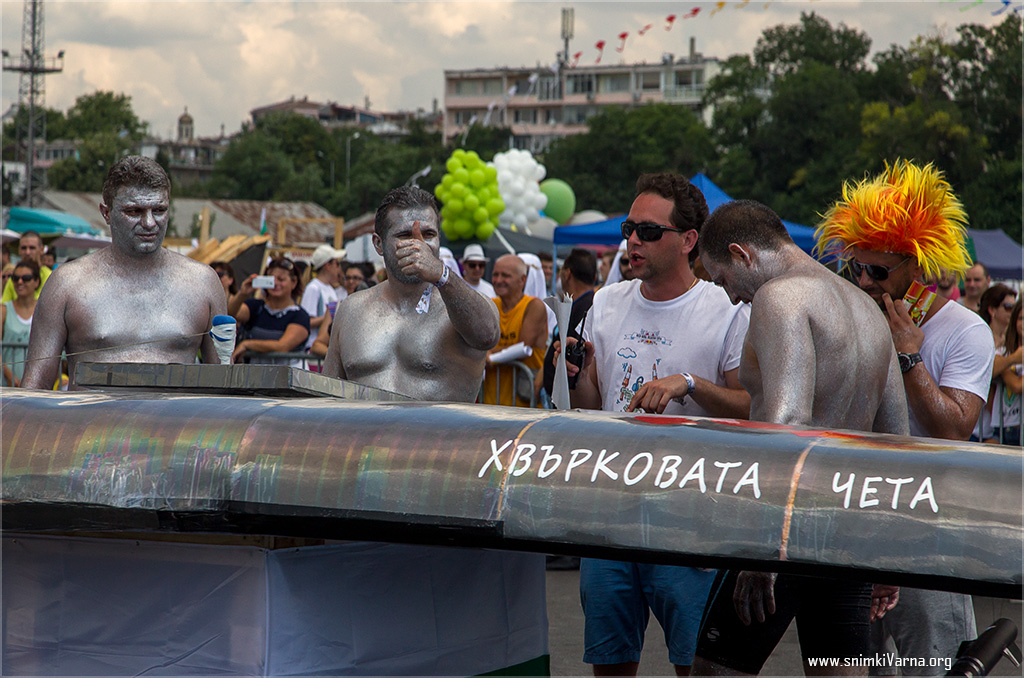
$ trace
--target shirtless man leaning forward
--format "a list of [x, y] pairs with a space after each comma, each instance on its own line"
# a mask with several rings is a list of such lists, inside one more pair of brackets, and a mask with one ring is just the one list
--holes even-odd
[[[750, 320], [738, 377], [751, 397], [750, 420], [781, 424], [908, 434], [908, 414], [901, 372], [887, 324], [870, 297], [808, 256], [794, 244], [778, 216], [767, 207], [751, 201], [734, 201], [718, 208], [703, 226], [699, 242], [702, 263], [714, 282], [724, 288], [734, 303], [751, 302]], [[868, 654], [869, 616], [881, 617], [894, 603], [894, 591], [879, 586], [872, 601], [872, 586], [858, 582], [754, 572], [734, 572], [729, 575], [711, 609], [698, 644], [695, 675], [757, 675], [794, 617], [798, 620], [803, 657], [857, 657]], [[841, 659], [835, 674], [852, 675], [867, 672], [863, 667], [843, 667]]]
[[473, 402], [479, 390], [487, 353], [499, 340], [498, 312], [493, 302], [468, 286], [460, 277], [450, 274], [439, 258], [439, 213], [434, 196], [416, 186], [392, 189], [383, 199], [376, 213], [373, 240], [376, 251], [383, 256], [388, 277], [385, 282], [347, 297], [337, 308], [323, 373], [422, 400]]
[[204, 363], [219, 363], [212, 338], [208, 335], [214, 315], [225, 314], [225, 295], [214, 269], [161, 247], [168, 227], [170, 182], [164, 170], [152, 159], [129, 155], [113, 165], [104, 182], [100, 212], [110, 228], [112, 241], [108, 247], [60, 266], [52, 273], [39, 298], [31, 332], [23, 387], [49, 390], [57, 379], [62, 349], [67, 352], [72, 385], [77, 362], [179, 363], [193, 364], [200, 349]]

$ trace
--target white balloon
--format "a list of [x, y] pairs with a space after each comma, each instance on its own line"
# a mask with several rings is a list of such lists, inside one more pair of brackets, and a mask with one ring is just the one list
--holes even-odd
[[549, 240], [553, 238], [553, 234], [554, 228], [558, 225], [555, 220], [545, 216], [540, 218], [535, 221], [530, 223], [530, 229], [533, 235]]
[[521, 213], [515, 215], [512, 223], [516, 225], [519, 228], [524, 228], [527, 226], [528, 220], [526, 216]]
[[536, 166], [534, 173], [534, 180], [538, 182], [542, 181], [546, 175], [546, 167], [538, 163]]
[[533, 206], [538, 210], [542, 210], [546, 207], [548, 199], [547, 195], [539, 191], [534, 198]]

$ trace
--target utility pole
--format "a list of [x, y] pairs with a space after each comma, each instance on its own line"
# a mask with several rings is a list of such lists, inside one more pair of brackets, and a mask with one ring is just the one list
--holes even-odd
[[22, 203], [29, 207], [34, 206], [37, 191], [45, 185], [45, 169], [35, 167], [35, 149], [37, 141], [45, 142], [46, 137], [45, 94], [44, 75], [61, 72], [63, 68], [64, 50], [60, 51], [56, 58], [46, 59], [45, 53], [43, 0], [25, 0], [22, 33], [22, 52], [15, 59], [6, 49], [2, 51], [3, 71], [21, 72], [19, 87], [19, 105], [17, 131], [18, 140], [21, 145], [26, 169], [24, 197]]

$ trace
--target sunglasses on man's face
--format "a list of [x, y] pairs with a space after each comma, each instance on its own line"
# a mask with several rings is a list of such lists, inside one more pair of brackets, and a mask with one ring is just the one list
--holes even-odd
[[864, 264], [855, 260], [849, 260], [849, 266], [855, 280], [860, 278], [862, 273], [866, 272], [869, 278], [876, 281], [883, 281], [887, 280], [890, 274], [908, 261], [909, 257], [892, 267], [887, 267], [875, 264]]
[[673, 232], [684, 232], [680, 229], [650, 222], [646, 222], [636, 223], [628, 220], [621, 223], [621, 234], [623, 238], [628, 240], [635, 231], [640, 241], [645, 242], [651, 242], [660, 240], [664, 232], [668, 231]]
[[464, 262], [464, 268], [484, 268], [487, 264], [484, 262]]

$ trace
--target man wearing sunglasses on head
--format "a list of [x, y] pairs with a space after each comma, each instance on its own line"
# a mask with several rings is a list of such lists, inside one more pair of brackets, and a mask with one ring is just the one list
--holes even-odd
[[[806, 254], [795, 244], [778, 216], [769, 208], [753, 201], [733, 201], [720, 206], [704, 224], [700, 237], [701, 261], [714, 283], [723, 287], [734, 303], [751, 302], [750, 324], [742, 356], [741, 381], [751, 395], [750, 419], [776, 424], [908, 434], [907, 408], [899, 366], [887, 325], [869, 298]], [[795, 617], [804, 657], [827, 657], [843, 664], [846, 658], [863, 656], [868, 653], [872, 587], [870, 583], [764, 572], [734, 571], [727, 573], [706, 619], [698, 647], [697, 672], [702, 675], [757, 675]], [[890, 591], [879, 588], [876, 614], [884, 615], [888, 608]]]
[[[845, 259], [856, 283], [878, 304], [888, 323], [899, 360], [908, 403], [910, 435], [968, 441], [988, 394], [994, 355], [991, 332], [978, 315], [937, 295], [916, 322], [908, 309], [917, 310], [903, 300], [914, 283], [943, 270], [961, 274], [972, 265], [966, 247], [966, 214], [947, 182], [931, 164], [921, 168], [907, 161], [898, 161], [879, 176], [843, 186], [843, 198], [829, 210], [818, 230], [818, 250]], [[901, 657], [953, 657], [962, 641], [977, 636], [971, 596], [902, 588], [898, 604], [883, 620], [873, 623], [871, 652], [891, 656], [893, 642]]]
[[[635, 200], [622, 227], [634, 280], [606, 286], [596, 292], [583, 328], [585, 355], [577, 386], [571, 393], [571, 405], [588, 409], [747, 418], [750, 400], [737, 376], [750, 311], [746, 305], [734, 306], [722, 290], [695, 277], [691, 267], [697, 256], [698, 232], [708, 213], [704, 195], [680, 174], [651, 174], [638, 178]], [[584, 558], [581, 563], [581, 599], [585, 615], [585, 662], [593, 664], [595, 675], [636, 675], [649, 615], [652, 610], [665, 630], [670, 660], [682, 674], [690, 670], [701, 616], [715, 573], [686, 567], [613, 562]], [[580, 370], [570, 362], [566, 365], [570, 378]]]
[[68, 353], [69, 375], [73, 383], [77, 362], [193, 364], [199, 351], [205, 363], [219, 363], [210, 330], [214, 316], [225, 313], [226, 301], [223, 286], [212, 268], [162, 247], [170, 216], [170, 180], [158, 163], [142, 156], [126, 156], [112, 166], [104, 183], [99, 210], [110, 228], [111, 244], [106, 248], [64, 264], [54, 271], [40, 296], [34, 317], [23, 387], [49, 389], [58, 377], [62, 349]]

